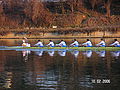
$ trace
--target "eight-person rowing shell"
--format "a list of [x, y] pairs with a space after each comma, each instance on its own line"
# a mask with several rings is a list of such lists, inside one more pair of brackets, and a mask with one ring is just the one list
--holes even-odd
[[[81, 44], [79, 44], [79, 42], [75, 39], [73, 40], [75, 41], [68, 46], [73, 47], [77, 47], [82, 46], [89, 47], [93, 47], [92, 43], [88, 38], [87, 41], [85, 43]], [[60, 43], [55, 45], [53, 41], [51, 40], [49, 40], [49, 43], [45, 46], [52, 47], [56, 47], [54, 46], [61, 47], [67, 47], [67, 45], [65, 41], [63, 40], [62, 39]], [[96, 45], [96, 46], [101, 47], [106, 47], [106, 44], [104, 40], [102, 38], [101, 41], [97, 44]], [[108, 46], [120, 47], [120, 44], [118, 40], [116, 39], [114, 39], [114, 43], [113, 43]], [[44, 44], [39, 40], [38, 41], [34, 46], [43, 47], [46, 45], [42, 45]], [[30, 47], [30, 43], [29, 45], [26, 41], [26, 37], [24, 41], [23, 39], [23, 43], [22, 46], [25, 47]]]

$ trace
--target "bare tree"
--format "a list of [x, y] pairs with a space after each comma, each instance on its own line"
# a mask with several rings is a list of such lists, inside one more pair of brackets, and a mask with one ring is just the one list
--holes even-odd
[[67, 0], [68, 4], [70, 7], [72, 13], [76, 11], [79, 11], [81, 7], [82, 9], [83, 5], [83, 0]]
[[64, 4], [64, 0], [60, 0], [61, 7], [62, 13], [63, 15], [65, 13]]
[[48, 27], [51, 23], [52, 20], [51, 17], [52, 19], [51, 15], [47, 9], [45, 8], [43, 3], [39, 0], [31, 0], [28, 4], [26, 8], [25, 9], [26, 16], [31, 20], [34, 25], [34, 26], [41, 27], [39, 26], [43, 27], [47, 26]]
[[105, 7], [107, 12], [106, 13], [107, 16], [109, 17], [111, 13], [111, 6], [112, 0], [108, 0], [106, 1], [107, 0], [104, 1], [104, 5]]
[[91, 2], [92, 9], [93, 11], [98, 0], [89, 0], [90, 4]]

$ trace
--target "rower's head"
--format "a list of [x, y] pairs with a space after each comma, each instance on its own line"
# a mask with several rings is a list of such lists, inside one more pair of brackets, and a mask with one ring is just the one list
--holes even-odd
[[114, 39], [114, 41], [117, 41], [117, 39]]
[[37, 41], [40, 42], [40, 40]]
[[63, 41], [65, 40], [60, 40]]
[[52, 40], [48, 40], [51, 42], [52, 42]]
[[75, 38], [74, 41], [77, 41]]
[[87, 41], [90, 41], [88, 38]]
[[100, 40], [103, 41], [103, 39]]

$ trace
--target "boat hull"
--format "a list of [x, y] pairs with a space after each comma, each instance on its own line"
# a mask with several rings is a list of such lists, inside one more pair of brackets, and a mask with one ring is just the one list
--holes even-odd
[[16, 47], [4, 47], [0, 48], [0, 50], [17, 50], [15, 49], [23, 50], [21, 49], [28, 50], [53, 50], [51, 49], [58, 50], [63, 50], [61, 49], [70, 50], [76, 50], [80, 51], [91, 50], [102, 50], [111, 51], [115, 51], [120, 50], [120, 47], [20, 47], [14, 46]]

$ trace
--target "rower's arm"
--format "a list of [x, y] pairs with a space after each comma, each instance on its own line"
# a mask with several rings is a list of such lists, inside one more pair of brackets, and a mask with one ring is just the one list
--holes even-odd
[[38, 43], [37, 43], [33, 46], [38, 46], [40, 44]]
[[50, 43], [45, 46], [48, 46], [52, 43]]
[[62, 45], [62, 42], [61, 42], [57, 45]]
[[81, 44], [83, 45], [87, 45], [87, 41], [86, 43]]
[[102, 45], [104, 43], [101, 42], [97, 44], [95, 45]]
[[73, 43], [69, 45], [71, 45], [71, 46], [75, 44], [76, 43]]
[[117, 44], [115, 41], [113, 44], [109, 44], [112, 46]]

